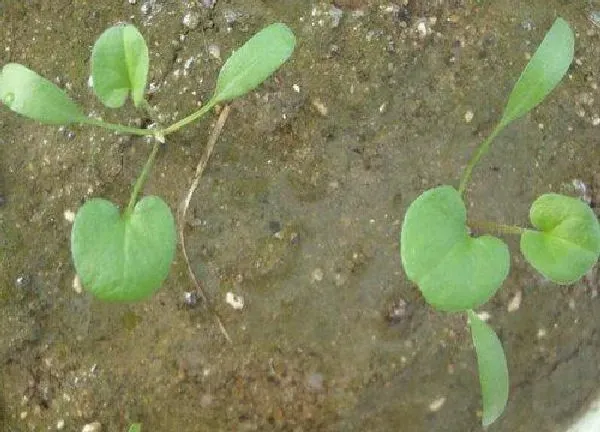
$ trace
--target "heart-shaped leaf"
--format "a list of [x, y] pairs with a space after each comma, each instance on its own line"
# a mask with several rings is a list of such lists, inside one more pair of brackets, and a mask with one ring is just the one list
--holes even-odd
[[505, 408], [508, 400], [509, 388], [509, 378], [506, 357], [500, 341], [494, 331], [473, 312], [474, 311], [468, 310], [469, 323], [471, 328], [473, 342], [476, 352], [483, 403], [483, 415], [482, 420], [483, 426], [487, 426], [491, 424], [501, 415]]
[[85, 122], [87, 118], [76, 103], [69, 98], [64, 91], [51, 82], [21, 64], [11, 63], [5, 65], [0, 73], [0, 100], [13, 111], [32, 119], [47, 124], [59, 124], [63, 125], [72, 123]]
[[561, 18], [557, 18], [523, 71], [512, 91], [504, 111], [500, 125], [500, 129], [530, 111], [542, 101], [559, 83], [567, 71], [572, 61], [574, 53], [574, 34], [567, 22]]
[[229, 101], [247, 93], [259, 85], [278, 69], [291, 55], [295, 46], [295, 37], [291, 30], [283, 23], [274, 23], [264, 28], [247, 41], [243, 46], [233, 53], [222, 67], [218, 78], [214, 95], [212, 99], [214, 103]]
[[99, 198], [89, 200], [78, 211], [72, 228], [71, 241], [71, 248], [74, 264], [83, 286], [100, 299], [112, 301], [137, 301], [149, 296], [159, 288], [167, 276], [175, 253], [176, 239], [175, 223], [171, 212], [166, 203], [157, 197], [149, 196], [139, 201], [130, 214], [121, 215], [117, 206], [110, 202]]
[[406, 213], [401, 232], [401, 256], [403, 266], [409, 279], [417, 284], [428, 303], [440, 310], [449, 311], [461, 311], [477, 307], [487, 301], [501, 285], [509, 272], [509, 254], [507, 246], [499, 239], [489, 236], [474, 238], [470, 237], [466, 225], [466, 210], [459, 193], [452, 186], [441, 186], [425, 192], [410, 205]]
[[148, 49], [143, 37], [132, 24], [121, 24], [109, 28], [103, 32], [94, 45], [91, 59], [93, 88], [95, 93], [106, 107], [117, 108], [123, 106], [130, 91], [135, 106], [139, 107], [143, 100], [146, 85], [149, 66], [149, 58]]
[[545, 194], [536, 199], [530, 208], [530, 221], [540, 231], [528, 230], [522, 234], [520, 244], [521, 250], [528, 262], [538, 271], [546, 277], [559, 284], [567, 284], [575, 282], [591, 269], [598, 260], [600, 253], [600, 225], [597, 218], [592, 210], [587, 204], [576, 198], [555, 194]]

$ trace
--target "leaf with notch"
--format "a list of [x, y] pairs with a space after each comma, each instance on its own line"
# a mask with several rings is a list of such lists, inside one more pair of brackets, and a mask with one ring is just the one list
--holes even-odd
[[466, 209], [459, 193], [452, 186], [441, 186], [422, 193], [409, 207], [402, 226], [400, 243], [402, 264], [409, 279], [417, 284], [427, 302], [438, 309], [446, 311], [462, 311], [476, 307], [487, 301], [498, 289], [508, 274], [510, 262], [508, 248], [501, 240], [491, 236], [471, 237], [466, 226]]
[[158, 197], [148, 196], [138, 202], [131, 213], [121, 215], [118, 208], [112, 203], [103, 199], [95, 198], [86, 202], [78, 211], [72, 228], [71, 239], [71, 251], [76, 270], [84, 287], [102, 300], [123, 302], [141, 300], [153, 294], [167, 277], [175, 253], [176, 237], [174, 218], [167, 204]]
[[130, 92], [135, 106], [139, 107], [143, 102], [149, 66], [149, 58], [148, 49], [144, 39], [135, 26], [128, 24], [120, 24], [109, 28], [103, 32], [94, 45], [91, 58], [93, 89], [95, 93], [105, 106], [112, 108], [117, 108], [123, 106]]
[[0, 73], [0, 100], [13, 111], [24, 116], [42, 123], [63, 125], [74, 123], [85, 122], [87, 118], [78, 105], [69, 98], [65, 92], [50, 81], [24, 66], [16, 63], [10, 63], [5, 65]]
[[291, 30], [283, 23], [274, 23], [261, 30], [230, 56], [220, 71], [212, 101], [214, 103], [225, 102], [241, 96], [256, 88], [278, 69], [291, 55], [295, 46], [295, 37]]
[[559, 83], [567, 71], [573, 59], [574, 51], [574, 35], [568, 23], [563, 18], [557, 18], [523, 71], [512, 91], [504, 111], [499, 127], [504, 127], [516, 119], [524, 115], [540, 103]]
[[483, 415], [482, 420], [483, 426], [487, 426], [493, 423], [503, 412], [507, 404], [509, 391], [509, 379], [507, 363], [504, 351], [501, 343], [494, 331], [471, 310], [468, 311], [469, 323], [471, 328], [473, 343], [476, 351], [480, 383], [481, 387], [483, 404]]
[[545, 194], [536, 199], [530, 208], [530, 221], [540, 231], [528, 230], [522, 234], [520, 244], [521, 250], [528, 262], [532, 264], [534, 268], [546, 277], [559, 284], [567, 284], [575, 282], [588, 272], [598, 260], [600, 253], [600, 225], [596, 216], [590, 207], [579, 199], [557, 194]]

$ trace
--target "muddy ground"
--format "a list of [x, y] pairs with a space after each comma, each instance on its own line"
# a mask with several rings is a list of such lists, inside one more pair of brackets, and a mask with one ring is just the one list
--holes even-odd
[[[136, 304], [105, 304], [73, 289], [74, 269], [69, 256], [70, 214], [87, 198], [100, 195], [123, 205], [150, 149], [144, 139], [123, 137], [98, 129], [45, 127], [0, 109], [0, 430], [13, 432], [58, 430], [81, 431], [84, 425], [99, 421], [103, 431], [125, 431], [131, 421], [143, 422], [144, 431], [480, 431], [481, 403], [475, 358], [464, 316], [439, 313], [428, 307], [401, 269], [397, 240], [405, 209], [423, 190], [439, 184], [456, 184], [472, 151], [491, 130], [518, 75], [556, 16], [563, 16], [576, 31], [576, 59], [566, 79], [544, 104], [503, 132], [476, 170], [468, 196], [471, 217], [526, 225], [529, 202], [548, 190], [575, 194], [573, 179], [584, 181], [595, 203], [600, 201], [599, 93], [600, 31], [589, 18], [596, 4], [583, 1], [365, 1], [309, 2], [298, 0], [245, 0], [175, 1], [0, 0], [0, 63], [21, 62], [61, 85], [88, 111], [110, 120], [140, 124], [146, 120], [132, 108], [106, 113], [88, 87], [90, 47], [103, 29], [120, 21], [133, 22], [145, 36], [151, 51], [152, 104], [165, 123], [183, 116], [209, 98], [222, 60], [260, 28], [276, 20], [289, 24], [299, 40], [292, 60], [258, 90], [236, 102], [191, 205], [185, 233], [191, 262], [233, 341], [228, 343], [203, 305], [185, 303], [193, 289], [180, 250], [165, 286], [152, 299]], [[507, 239], [513, 253], [511, 275], [494, 299], [482, 308], [504, 344], [512, 380], [508, 409], [489, 431], [559, 431], [596, 395], [600, 373], [600, 304], [597, 273], [572, 286], [558, 287], [541, 278], [519, 256], [517, 238]], [[212, 115], [170, 138], [162, 150], [145, 193], [161, 195], [175, 209], [183, 198], [216, 117]], [[224, 301], [227, 291], [243, 297], [244, 308], [237, 311]], [[517, 310], [507, 309], [516, 296], [522, 297]]]

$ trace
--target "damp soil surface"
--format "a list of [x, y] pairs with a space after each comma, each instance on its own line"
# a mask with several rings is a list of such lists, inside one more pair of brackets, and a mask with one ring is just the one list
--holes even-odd
[[[142, 422], [144, 431], [481, 431], [481, 402], [475, 357], [464, 315], [440, 313], [429, 307], [402, 271], [397, 240], [405, 210], [422, 191], [440, 184], [456, 184], [473, 150], [493, 128], [514, 82], [557, 15], [566, 18], [576, 33], [576, 59], [563, 83], [542, 105], [504, 131], [475, 171], [467, 196], [470, 217], [527, 226], [529, 203], [547, 191], [581, 195], [583, 183], [593, 206], [600, 202], [600, 93], [600, 31], [589, 18], [595, 3], [582, 1], [356, 1], [312, 2], [300, 0], [132, 1], [0, 0], [0, 63], [21, 62], [60, 85], [92, 115], [136, 125], [147, 124], [143, 114], [130, 107], [114, 112], [103, 109], [88, 87], [90, 48], [102, 30], [120, 21], [133, 22], [147, 39], [151, 57], [149, 102], [164, 124], [183, 117], [209, 98], [219, 69], [230, 52], [267, 24], [279, 20], [291, 26], [299, 42], [292, 59], [260, 88], [232, 104], [231, 112], [191, 203], [184, 229], [190, 263], [215, 311], [208, 312], [188, 274], [180, 249], [164, 287], [150, 299], [136, 304], [106, 304], [79, 290], [69, 253], [70, 217], [87, 198], [101, 196], [123, 205], [151, 147], [146, 141], [92, 128], [43, 126], [0, 109], [0, 430], [12, 432], [60, 430], [77, 431], [94, 422], [103, 432], [125, 431], [131, 422]], [[573, 286], [557, 286], [541, 278], [519, 255], [517, 238], [506, 238], [512, 252], [511, 272], [502, 289], [481, 310], [504, 344], [510, 372], [510, 399], [505, 413], [488, 431], [560, 431], [597, 393], [600, 376], [600, 318], [599, 275], [594, 271]], [[213, 114], [167, 139], [144, 192], [161, 196], [176, 210], [186, 193], [217, 116]], [[239, 310], [225, 301], [228, 292], [244, 300]], [[228, 343], [216, 321], [215, 312], [232, 340]]]

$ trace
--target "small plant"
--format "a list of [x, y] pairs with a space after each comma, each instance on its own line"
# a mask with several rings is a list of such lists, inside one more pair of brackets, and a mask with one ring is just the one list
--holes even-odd
[[[147, 297], [156, 291], [167, 277], [175, 253], [176, 233], [174, 218], [168, 206], [161, 198], [154, 196], [139, 197], [157, 154], [160, 143], [165, 143], [165, 137], [200, 118], [218, 104], [228, 102], [245, 94], [258, 86], [280, 67], [291, 55], [295, 46], [295, 36], [285, 24], [275, 23], [258, 32], [230, 57], [220, 70], [213, 96], [201, 109], [167, 127], [152, 129], [143, 129], [105, 122], [85, 115], [80, 107], [54, 84], [21, 64], [12, 63], [5, 65], [0, 73], [0, 99], [13, 111], [42, 123], [54, 125], [81, 124], [104, 127], [121, 133], [154, 137], [154, 146], [132, 190], [127, 207], [121, 212], [116, 204], [101, 198], [89, 199], [77, 212], [71, 234], [71, 253], [77, 273], [84, 287], [100, 299], [112, 301], [136, 301]], [[149, 61], [148, 49], [144, 38], [132, 24], [112, 26], [100, 36], [93, 47], [91, 62], [91, 74], [94, 92], [104, 105], [110, 108], [121, 108], [130, 96], [135, 106], [152, 113], [145, 98]]]
[[134, 423], [130, 425], [128, 429], [128, 432], [141, 432], [142, 430], [142, 424], [140, 423]]
[[458, 189], [446, 185], [427, 190], [411, 203], [406, 213], [401, 230], [400, 247], [402, 264], [408, 278], [418, 286], [426, 301], [436, 309], [451, 312], [466, 312], [476, 353], [483, 401], [483, 425], [490, 425], [502, 414], [508, 399], [509, 383], [506, 359], [501, 343], [492, 329], [472, 311], [488, 301], [502, 285], [509, 272], [510, 258], [508, 247], [501, 239], [488, 235], [473, 238], [469, 226], [505, 234], [520, 235], [520, 248], [526, 260], [545, 277], [559, 284], [570, 284], [580, 279], [597, 261], [600, 254], [600, 226], [594, 213], [588, 205], [576, 198], [555, 194], [543, 194], [532, 203], [529, 216], [533, 228], [505, 225], [487, 222], [467, 222], [467, 213], [463, 198], [473, 169], [489, 148], [493, 140], [505, 127], [537, 106], [560, 82], [572, 62], [574, 50], [574, 35], [567, 22], [558, 17], [527, 65], [513, 89], [498, 124], [478, 148], [464, 170]]

